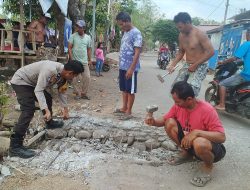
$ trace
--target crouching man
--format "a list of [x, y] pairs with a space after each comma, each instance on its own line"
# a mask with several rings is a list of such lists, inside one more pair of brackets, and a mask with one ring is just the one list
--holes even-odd
[[35, 109], [35, 102], [38, 101], [41, 110], [42, 110], [46, 124], [46, 128], [50, 129], [54, 128], [58, 128], [63, 126], [63, 122], [56, 121], [52, 119], [52, 97], [48, 90], [57, 84], [59, 99], [63, 107], [63, 115], [64, 119], [68, 119], [69, 115], [68, 112], [67, 101], [65, 93], [68, 80], [71, 80], [75, 77], [80, 73], [84, 72], [82, 64], [78, 61], [73, 60], [64, 65], [60, 63], [47, 60], [43, 60], [23, 67], [16, 71], [11, 81], [11, 84], [16, 94], [18, 102], [20, 105], [21, 113], [19, 117], [18, 121], [14, 128], [14, 132], [11, 137], [9, 153], [10, 156], [17, 156], [23, 158], [29, 158], [35, 155], [34, 151], [30, 150], [23, 146], [23, 141], [27, 130], [32, 119], [34, 115]]
[[171, 91], [172, 97], [175, 103], [168, 113], [161, 118], [155, 120], [152, 116], [145, 119], [145, 123], [151, 126], [161, 127], [164, 126], [167, 134], [181, 149], [180, 153], [171, 157], [168, 161], [169, 164], [174, 165], [178, 165], [192, 160], [194, 157], [202, 161], [201, 167], [190, 181], [194, 186], [205, 186], [207, 182], [211, 180], [211, 172], [213, 167], [213, 163], [219, 161], [225, 156], [226, 150], [222, 143], [225, 142], [226, 137], [225, 136], [224, 129], [214, 108], [208, 103], [196, 99], [192, 87], [187, 82], [182, 81], [175, 83]]

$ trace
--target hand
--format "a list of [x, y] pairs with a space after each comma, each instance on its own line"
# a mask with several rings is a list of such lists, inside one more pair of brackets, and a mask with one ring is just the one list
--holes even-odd
[[131, 78], [132, 78], [132, 76], [134, 72], [132, 69], [128, 69], [125, 76], [127, 80]]
[[68, 108], [66, 106], [63, 111], [63, 119], [65, 120], [69, 119], [69, 115]]
[[91, 60], [89, 60], [88, 63], [90, 69], [93, 70], [94, 68], [94, 66]]
[[224, 64], [223, 61], [219, 61], [217, 64], [219, 65]]
[[191, 148], [193, 144], [193, 140], [198, 137], [198, 135], [197, 130], [195, 130], [185, 135], [181, 142], [181, 147], [185, 149], [187, 149]]
[[155, 119], [152, 117], [146, 116], [148, 117], [146, 117], [144, 122], [148, 125], [150, 126], [154, 126], [155, 124]]
[[51, 113], [47, 107], [45, 110], [44, 119], [46, 122], [50, 121], [52, 118]]
[[191, 64], [188, 69], [189, 72], [195, 72], [198, 66], [197, 64]]
[[173, 73], [175, 69], [174, 70], [175, 66], [171, 64], [170, 63], [167, 67], [167, 72], [168, 70], [169, 74]]

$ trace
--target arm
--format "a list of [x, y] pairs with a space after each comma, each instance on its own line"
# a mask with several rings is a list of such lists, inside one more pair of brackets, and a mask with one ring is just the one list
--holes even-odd
[[91, 55], [92, 52], [91, 47], [88, 47], [87, 49], [88, 63], [88, 64], [92, 66]]
[[168, 69], [167, 68], [168, 72], [172, 73], [174, 70], [173, 70], [175, 66], [176, 66], [178, 62], [182, 60], [185, 53], [185, 51], [182, 44], [181, 35], [179, 35], [179, 50], [177, 54], [175, 59], [170, 63], [172, 64], [169, 64]]
[[230, 57], [232, 58], [229, 58], [225, 60], [218, 62], [218, 64], [225, 64], [236, 61], [238, 58], [234, 57]]
[[161, 127], [163, 127], [165, 125], [165, 121], [163, 117], [161, 118], [155, 119], [152, 117], [149, 117], [145, 118], [145, 123], [150, 126]]
[[193, 130], [193, 131], [184, 136], [184, 137], [181, 142], [181, 147], [185, 148], [186, 149], [191, 148], [193, 144], [193, 142], [196, 138], [201, 137], [206, 139], [212, 142], [217, 143], [221, 143], [225, 142], [226, 138], [224, 133], [215, 131], [207, 131], [197, 130]]
[[134, 49], [135, 53], [133, 59], [133, 61], [126, 73], [126, 78], [129, 79], [131, 78], [135, 70], [136, 66], [136, 65], [138, 62], [141, 50], [141, 47], [135, 47]]
[[69, 42], [68, 45], [68, 50], [69, 60], [72, 60], [73, 59], [72, 54], [72, 52], [73, 44]]
[[212, 142], [219, 143], [224, 143], [226, 139], [225, 134], [221, 132], [213, 131], [205, 131], [199, 130], [195, 130], [192, 132], [196, 134], [196, 137], [202, 137], [207, 139]]
[[36, 29], [38, 22], [36, 21], [32, 21], [28, 27], [27, 26], [27, 30], [36, 32], [40, 32]]
[[68, 109], [67, 102], [67, 95], [64, 93], [60, 93], [59, 91], [59, 99], [63, 107], [63, 117], [64, 119], [68, 119], [69, 117]]
[[166, 120], [172, 118], [176, 118], [177, 107], [175, 106], [176, 105], [172, 106], [170, 110], [162, 117], [157, 119], [153, 119], [155, 118], [151, 117], [148, 115], [147, 116], [145, 119], [145, 123], [151, 126], [161, 127], [165, 126], [165, 124]]
[[36, 96], [41, 110], [45, 110], [45, 114], [44, 116], [46, 121], [49, 121], [51, 118], [51, 114], [48, 108], [48, 106], [46, 102], [46, 99], [44, 93], [45, 88], [46, 90], [47, 84], [47, 77], [48, 79], [51, 73], [47, 71], [46, 72], [42, 71], [39, 74], [37, 84], [34, 91], [35, 95]]

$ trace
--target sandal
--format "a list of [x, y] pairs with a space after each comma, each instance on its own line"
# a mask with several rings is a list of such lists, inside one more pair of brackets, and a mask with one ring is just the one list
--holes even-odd
[[190, 156], [184, 156], [180, 154], [175, 154], [177, 155], [172, 155], [167, 161], [168, 164], [175, 166], [185, 163], [193, 161], [193, 158]]
[[124, 120], [122, 121], [133, 119], [131, 118], [135, 118], [131, 115], [123, 115], [118, 119], [120, 120]]
[[122, 109], [117, 108], [112, 112], [115, 114], [125, 114], [125, 112], [123, 111], [120, 110]]
[[195, 186], [200, 187], [204, 187], [207, 183], [208, 182], [212, 179], [211, 175], [201, 170], [198, 170], [194, 176], [190, 181], [190, 183], [194, 185]]
[[218, 105], [214, 107], [216, 108], [214, 109], [221, 111], [225, 111], [225, 107], [222, 107]]
[[91, 100], [89, 99], [91, 98], [86, 95], [82, 95], [81, 97], [82, 99]]

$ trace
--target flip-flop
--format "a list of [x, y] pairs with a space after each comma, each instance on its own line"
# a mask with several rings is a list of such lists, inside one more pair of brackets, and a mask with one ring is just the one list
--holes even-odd
[[204, 187], [207, 183], [208, 182], [212, 179], [211, 175], [201, 170], [198, 170], [190, 181], [190, 183], [194, 185], [195, 186], [200, 187]]
[[122, 111], [118, 108], [117, 108], [112, 112], [115, 114], [124, 114], [126, 113]]
[[185, 163], [193, 161], [193, 158], [190, 156], [183, 156], [179, 154], [175, 154], [177, 155], [172, 155], [167, 161], [168, 164], [175, 166]]
[[216, 107], [215, 105], [215, 108], [216, 110], [225, 111], [225, 107], [221, 107], [217, 105]]
[[123, 121], [128, 120], [129, 120], [133, 118], [135, 118], [131, 115], [123, 115], [118, 119], [121, 120], [125, 120]]
[[90, 100], [90, 97], [86, 95], [82, 95], [81, 98], [82, 99]]

